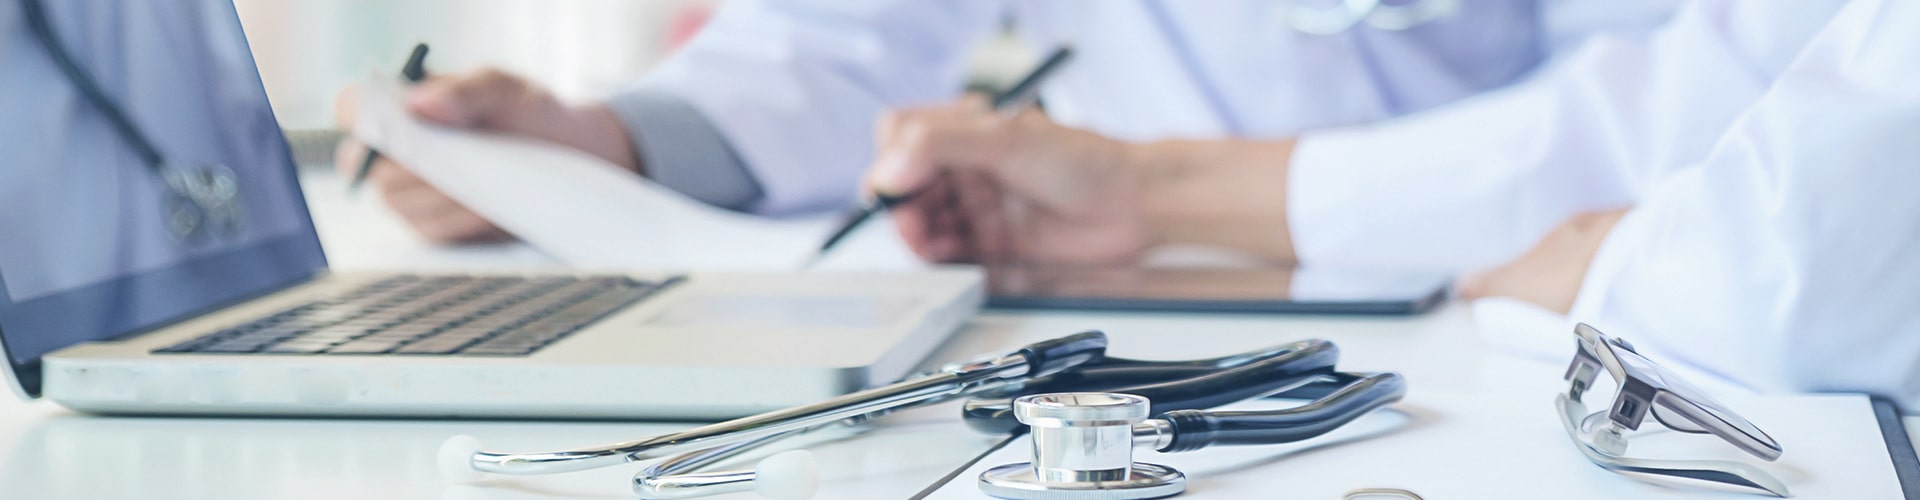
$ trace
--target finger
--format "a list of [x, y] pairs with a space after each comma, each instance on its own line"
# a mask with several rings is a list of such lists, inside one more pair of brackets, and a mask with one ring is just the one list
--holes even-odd
[[349, 137], [343, 139], [336, 145], [333, 158], [336, 169], [342, 176], [351, 177], [356, 176], [369, 151], [364, 144], [353, 138]]
[[975, 170], [989, 169], [999, 164], [1009, 146], [1002, 119], [977, 113], [939, 112], [900, 117], [888, 137], [889, 141], [880, 148], [868, 179], [869, 188], [878, 193], [895, 194], [911, 193], [926, 188], [944, 169]]
[[502, 236], [511, 237], [482, 216], [449, 197], [430, 189], [413, 189], [415, 190], [385, 192], [387, 203], [424, 238], [431, 242], [443, 244], [501, 240]]
[[954, 219], [951, 214], [956, 208], [951, 204], [950, 187], [943, 185], [934, 185], [925, 194], [910, 202], [897, 206], [892, 212], [896, 227], [911, 249], [923, 259], [934, 262], [950, 262], [960, 254], [958, 250], [963, 241], [953, 224]]
[[967, 233], [971, 236], [969, 252], [979, 261], [985, 263], [1003, 262], [1011, 260], [1008, 229], [1009, 222], [1004, 218], [1002, 193], [991, 177], [975, 172], [956, 172], [954, 176], [960, 211], [964, 216]]
[[974, 111], [991, 111], [992, 96], [983, 93], [975, 92], [967, 92], [956, 102], [956, 106], [965, 110]]
[[1494, 276], [1497, 271], [1489, 270], [1470, 274], [1456, 282], [1455, 289], [1457, 295], [1466, 300], [1476, 300], [1491, 296]]
[[890, 143], [900, 128], [916, 120], [932, 119], [944, 116], [981, 115], [988, 103], [985, 97], [975, 94], [968, 94], [959, 101], [938, 105], [885, 110], [877, 116], [875, 126], [875, 147]]
[[936, 238], [930, 239], [929, 253], [935, 262], [950, 263], [965, 262], [969, 256], [966, 251], [970, 237], [960, 220], [955, 198], [950, 184], [943, 184], [942, 189], [935, 201], [940, 208], [932, 213], [931, 224]]
[[401, 190], [419, 188], [433, 189], [430, 183], [403, 165], [383, 155], [375, 163], [368, 174], [368, 181], [380, 186], [385, 190]]
[[383, 201], [397, 214], [406, 219], [423, 222], [441, 218], [445, 213], [465, 209], [458, 202], [445, 194], [423, 185], [416, 187], [390, 188], [383, 186], [381, 193]]
[[334, 103], [334, 122], [337, 128], [348, 130], [353, 129], [357, 116], [358, 107], [359, 88], [357, 84], [349, 84], [341, 89], [336, 95]]
[[497, 124], [498, 117], [509, 114], [517, 107], [527, 101], [533, 87], [523, 79], [499, 70], [488, 68], [464, 75], [449, 77], [433, 77], [422, 82], [409, 91], [407, 102], [409, 111], [427, 121], [456, 127], [485, 129]]
[[416, 227], [427, 240], [438, 244], [476, 243], [492, 240], [505, 232], [477, 214], [465, 209], [445, 212], [442, 216], [424, 221]]
[[915, 254], [924, 260], [933, 261], [933, 257], [929, 251], [934, 240], [942, 236], [935, 233], [933, 222], [935, 212], [941, 209], [931, 196], [922, 196], [891, 207], [889, 211], [890, 218], [901, 238]]
[[925, 260], [931, 260], [926, 250], [929, 245], [930, 236], [929, 229], [929, 215], [924, 207], [907, 208], [903, 207], [892, 210], [890, 217], [896, 231], [902, 240], [914, 254]]

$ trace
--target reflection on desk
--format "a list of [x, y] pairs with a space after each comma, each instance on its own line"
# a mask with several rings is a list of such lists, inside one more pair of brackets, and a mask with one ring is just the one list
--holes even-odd
[[[121, 418], [57, 415], [40, 420], [25, 430], [0, 464], [0, 498], [124, 498], [128, 499], [285, 498], [633, 498], [629, 484], [639, 465], [546, 476], [490, 477], [475, 485], [450, 484], [439, 476], [434, 455], [446, 437], [469, 434], [498, 449], [535, 450], [623, 441], [694, 426], [688, 423], [313, 420], [303, 419], [203, 419]], [[853, 439], [810, 447], [820, 459], [823, 485], [819, 498], [904, 498], [988, 446], [991, 439], [964, 430], [955, 418], [958, 408], [940, 407], [937, 414], [905, 414]], [[714, 497], [720, 500], [758, 498], [749, 494]], [[747, 464], [723, 464], [721, 468], [752, 468]]]

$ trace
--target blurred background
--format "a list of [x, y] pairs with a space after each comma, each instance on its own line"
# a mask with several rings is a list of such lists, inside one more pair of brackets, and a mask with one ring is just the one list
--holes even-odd
[[[369, 72], [397, 73], [414, 44], [424, 42], [432, 46], [428, 67], [435, 72], [459, 72], [486, 66], [499, 67], [542, 83], [568, 101], [590, 100], [622, 89], [696, 33], [722, 0], [235, 0], [277, 117], [292, 139], [301, 165], [325, 165], [339, 134], [333, 128], [332, 110], [334, 94], [344, 85], [364, 78]], [[973, 85], [990, 87], [1016, 77], [1035, 57], [1014, 39], [1004, 36], [983, 44], [973, 58]]]

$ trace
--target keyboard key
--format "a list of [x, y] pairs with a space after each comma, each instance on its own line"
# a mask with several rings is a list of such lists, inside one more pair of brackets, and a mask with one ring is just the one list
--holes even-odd
[[488, 356], [524, 356], [532, 353], [538, 347], [500, 346], [476, 346], [457, 352], [461, 355]]
[[264, 353], [283, 354], [315, 354], [323, 351], [335, 345], [330, 342], [313, 342], [301, 340], [296, 340], [272, 345], [258, 352]]
[[440, 342], [429, 340], [405, 345], [393, 351], [394, 354], [450, 354], [457, 351], [468, 343], [467, 341], [455, 342]]
[[339, 295], [294, 306], [254, 321], [153, 351], [157, 353], [220, 352], [224, 353], [329, 354], [445, 354], [470, 351], [477, 355], [526, 355], [611, 313], [680, 280], [676, 278], [656, 283], [615, 276], [589, 277], [548, 276], [539, 278], [442, 276], [428, 277], [402, 275], [369, 284]]
[[217, 353], [241, 353], [254, 352], [260, 350], [263, 346], [272, 342], [271, 340], [265, 341], [259, 341], [244, 339], [230, 340], [214, 343], [197, 349], [198, 352]]
[[339, 345], [325, 351], [326, 354], [376, 354], [385, 353], [392, 350], [400, 345], [401, 341], [362, 339]]

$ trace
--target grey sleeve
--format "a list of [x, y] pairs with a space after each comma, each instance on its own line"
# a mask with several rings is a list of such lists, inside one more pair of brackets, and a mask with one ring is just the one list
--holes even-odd
[[684, 100], [667, 92], [639, 89], [613, 96], [606, 104], [626, 127], [647, 176], [662, 185], [707, 204], [737, 211], [747, 211], [764, 196], [761, 186], [735, 150], [706, 117]]

